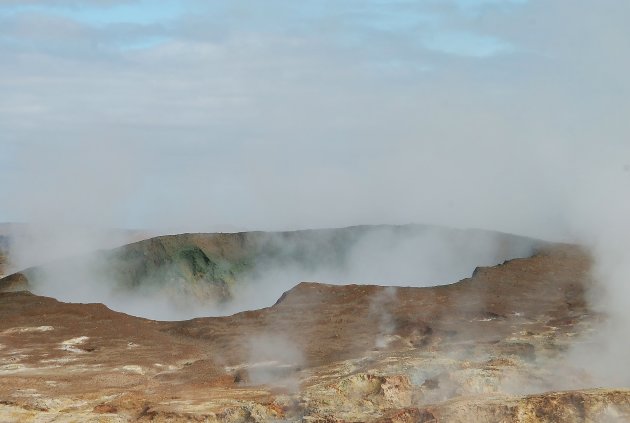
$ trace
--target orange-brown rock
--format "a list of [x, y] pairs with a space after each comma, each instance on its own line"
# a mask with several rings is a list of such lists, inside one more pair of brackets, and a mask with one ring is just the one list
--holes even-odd
[[600, 317], [587, 308], [583, 293], [593, 286], [589, 277], [590, 259], [579, 247], [555, 246], [528, 259], [518, 259], [490, 268], [478, 269], [473, 277], [450, 285], [428, 288], [388, 288], [364, 285], [337, 286], [303, 282], [285, 294], [273, 307], [223, 317], [201, 318], [179, 322], [159, 322], [114, 312], [99, 304], [69, 304], [23, 292], [0, 293], [0, 421], [49, 421], [55, 416], [78, 421], [195, 421], [240, 422], [291, 421], [318, 422], [460, 422], [608, 421], [626, 421], [630, 411], [630, 390], [593, 389], [587, 376], [575, 370], [564, 359], [567, 348], [589, 331]]

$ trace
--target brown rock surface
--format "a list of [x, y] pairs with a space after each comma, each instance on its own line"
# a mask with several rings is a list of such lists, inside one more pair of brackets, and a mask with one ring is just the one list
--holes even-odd
[[[172, 304], [213, 306], [225, 315], [243, 310], [232, 307], [245, 292], [262, 281], [267, 285], [266, 302], [256, 302], [256, 308], [265, 306], [300, 280], [318, 280], [322, 278], [337, 282], [379, 280], [383, 283], [402, 280], [433, 284], [442, 283], [464, 277], [478, 264], [492, 265], [516, 257], [527, 257], [548, 243], [513, 235], [481, 230], [465, 230], [423, 225], [369, 225], [342, 228], [279, 232], [195, 233], [159, 236], [108, 250], [93, 251], [67, 257], [24, 269], [0, 280], [0, 292], [22, 290], [55, 297], [71, 302], [107, 302], [103, 294], [77, 297], [73, 292], [109, 291], [111, 297], [122, 296], [127, 300], [137, 300], [136, 293], [143, 297], [169, 297]], [[423, 254], [418, 252], [438, 244], [430, 258], [438, 263], [439, 271], [426, 274], [421, 271], [432, 266], [416, 264], [407, 275], [398, 268], [407, 268], [409, 263], [403, 257], [415, 254], [421, 261]], [[180, 311], [167, 318], [175, 320], [199, 316], [197, 312], [184, 313]], [[136, 314], [139, 307], [128, 306], [121, 310]], [[164, 318], [164, 313], [151, 313], [143, 317]], [[367, 263], [357, 259], [366, 255], [374, 257]], [[387, 275], [379, 274], [382, 268], [388, 269]], [[439, 272], [442, 281], [433, 280]]]
[[[253, 422], [276, 421], [337, 422], [379, 421], [383, 422], [626, 421], [630, 415], [630, 390], [589, 389], [589, 379], [562, 360], [568, 347], [591, 329], [599, 317], [587, 309], [583, 292], [590, 287], [588, 256], [578, 247], [556, 246], [527, 259], [516, 259], [495, 267], [477, 269], [473, 277], [450, 285], [428, 288], [390, 288], [362, 285], [337, 286], [303, 282], [284, 294], [273, 307], [224, 317], [202, 318], [179, 322], [157, 322], [115, 312], [99, 304], [69, 304], [23, 292], [0, 293], [0, 421], [190, 421]], [[579, 390], [549, 392], [571, 386]]]

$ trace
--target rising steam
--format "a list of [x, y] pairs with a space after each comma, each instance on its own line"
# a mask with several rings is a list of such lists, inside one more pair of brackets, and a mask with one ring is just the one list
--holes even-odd
[[228, 266], [238, 271], [242, 265], [246, 269], [223, 278], [218, 286], [211, 280], [194, 278], [204, 264], [204, 252], [198, 249], [175, 251], [171, 254], [178, 257], [185, 252], [187, 260], [183, 274], [179, 262], [166, 262], [148, 273], [143, 270], [155, 261], [165, 259], [157, 256], [162, 247], [157, 243], [157, 250], [116, 250], [111, 254], [95, 253], [62, 260], [26, 271], [35, 293], [73, 302], [102, 302], [115, 310], [154, 319], [177, 320], [201, 316], [228, 314], [272, 305], [283, 293], [304, 280], [336, 284], [361, 283], [407, 286], [430, 286], [454, 282], [470, 276], [476, 267], [494, 265], [513, 258], [530, 256], [543, 243], [525, 238], [478, 230], [461, 230], [411, 225], [401, 226], [380, 226], [282, 233], [254, 233], [253, 245], [240, 247], [248, 257], [245, 265], [233, 258], [231, 263], [224, 258], [208, 265], [216, 279], [225, 275], [217, 267]]

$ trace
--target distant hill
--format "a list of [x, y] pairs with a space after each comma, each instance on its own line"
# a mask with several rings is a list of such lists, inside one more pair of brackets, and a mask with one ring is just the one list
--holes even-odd
[[[216, 304], [229, 303], [237, 293], [259, 281], [248, 294], [255, 307], [260, 296], [276, 296], [300, 281], [309, 280], [337, 283], [378, 283], [422, 286], [451, 282], [470, 276], [476, 266], [494, 265], [513, 258], [531, 256], [544, 242], [518, 236], [480, 230], [464, 230], [418, 225], [386, 226], [388, 225], [282, 232], [255, 232], [171, 235], [152, 238], [116, 248], [30, 268], [0, 280], [0, 291], [31, 290], [35, 292], [75, 300], [72, 290], [113, 290], [119, 295], [134, 293], [149, 297], [159, 291], [172, 299], [189, 298]], [[51, 291], [50, 283], [67, 284], [68, 288]]]

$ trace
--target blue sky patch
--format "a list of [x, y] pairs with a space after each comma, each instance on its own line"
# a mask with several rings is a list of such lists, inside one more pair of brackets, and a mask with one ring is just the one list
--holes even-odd
[[[130, 0], [109, 4], [90, 2], [32, 2], [25, 4], [0, 5], [0, 18], [9, 23], [29, 15], [66, 19], [96, 30], [122, 24], [144, 26], [136, 31], [111, 34], [112, 40], [99, 39], [99, 43], [124, 50], [147, 49], [172, 39], [186, 40], [190, 36], [185, 29], [187, 17], [194, 17], [202, 22], [201, 29], [207, 23], [208, 27], [221, 26], [230, 34], [276, 34], [307, 37], [319, 40], [334, 48], [346, 48], [355, 46], [361, 49], [368, 49], [375, 36], [384, 33], [430, 50], [452, 55], [477, 58], [484, 58], [514, 50], [510, 42], [488, 34], [482, 34], [458, 28], [457, 22], [465, 23], [475, 11], [490, 7], [506, 8], [517, 5], [525, 0], [512, 0], [501, 2], [494, 0], [453, 0], [454, 8], [441, 9], [442, 3], [430, 0], [419, 2], [396, 1], [386, 2], [381, 0], [337, 2], [328, 1], [297, 3], [280, 0], [262, 3], [228, 2], [206, 2], [194, 0]], [[41, 25], [31, 22], [30, 26], [14, 32], [0, 28], [0, 37], [31, 43], [29, 31], [39, 32]], [[46, 49], [47, 42], [40, 40], [42, 49]], [[203, 31], [194, 36], [205, 37]]]
[[99, 26], [117, 23], [129, 23], [146, 25], [175, 20], [190, 9], [181, 0], [166, 0], [160, 1], [138, 0], [108, 6], [91, 4], [87, 2], [81, 5], [60, 5], [40, 4], [0, 6], [0, 16], [12, 17], [22, 13], [39, 13], [72, 19], [85, 24]]

